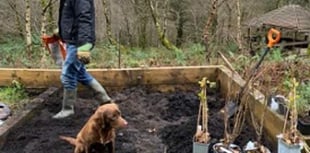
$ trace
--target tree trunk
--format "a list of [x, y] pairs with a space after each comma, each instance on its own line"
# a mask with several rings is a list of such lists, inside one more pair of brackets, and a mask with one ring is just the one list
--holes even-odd
[[238, 31], [237, 36], [238, 48], [239, 52], [243, 53], [242, 37], [241, 24], [241, 13], [240, 4], [240, 0], [236, 0], [237, 12], [237, 25]]
[[24, 34], [24, 30], [23, 26], [21, 22], [21, 15], [17, 10], [16, 1], [14, 0], [13, 2], [8, 0], [7, 1], [10, 7], [15, 13], [14, 16], [15, 14], [15, 18], [16, 22], [15, 22], [17, 30], [18, 30], [18, 34], [22, 37], [26, 36]]
[[110, 43], [111, 43], [112, 45], [115, 40], [113, 40], [112, 35], [112, 30], [110, 18], [110, 10], [108, 6], [107, 7], [107, 3], [106, 0], [102, 0], [103, 8], [104, 15], [106, 20], [106, 34]]
[[128, 36], [128, 41], [127, 45], [131, 45], [129, 46], [133, 47], [133, 36], [130, 29], [130, 24], [127, 16], [125, 16], [126, 28], [126, 29]]
[[152, 0], [147, 0], [148, 5], [150, 9], [153, 20], [154, 23], [157, 31], [157, 33], [161, 42], [163, 46], [170, 50], [176, 51], [179, 49], [176, 46], [171, 43], [165, 35], [165, 31], [162, 28], [160, 24], [157, 19], [158, 17], [154, 9], [154, 7], [151, 1]]
[[176, 46], [179, 47], [182, 45], [183, 41], [183, 35], [184, 31], [183, 33], [184, 29], [183, 31], [185, 21], [184, 17], [184, 13], [180, 12], [177, 14], [177, 35], [176, 42]]
[[25, 20], [26, 24], [25, 22], [26, 36], [26, 46], [29, 57], [31, 57], [32, 45], [32, 41], [31, 26], [31, 15], [30, 0], [25, 0], [26, 9], [25, 14]]
[[47, 4], [46, 0], [41, 0], [41, 6], [42, 10], [41, 15], [41, 29], [40, 33], [41, 31], [41, 36], [45, 35], [46, 33], [46, 19], [47, 21], [46, 14], [46, 10], [48, 9], [45, 9]]
[[147, 26], [149, 21], [147, 5], [146, 5], [145, 1], [137, 0], [131, 0], [130, 2], [132, 3], [135, 15], [136, 17], [137, 15], [137, 23], [136, 28], [138, 32], [138, 36], [137, 43], [138, 41], [138, 46], [144, 48], [146, 47], [148, 42], [147, 31]]
[[[232, 23], [233, 25], [232, 21], [232, 17], [233, 16], [229, 15], [227, 21], [228, 19], [227, 23], [228, 21], [227, 30], [228, 31], [234, 30], [233, 29]], [[229, 3], [226, 3], [227, 9], [228, 14], [232, 14], [233, 10]], [[226, 42], [227, 42], [231, 40], [231, 36], [228, 34], [226, 34]]]
[[[48, 10], [50, 10], [52, 5], [53, 0], [41, 0], [41, 9], [42, 7], [41, 16], [41, 34], [42, 36], [46, 34], [47, 18], [46, 14]], [[50, 17], [49, 15], [49, 19], [50, 21]], [[48, 14], [51, 15], [52, 15], [52, 14]], [[50, 11], [48, 12], [50, 13]]]
[[104, 15], [106, 20], [106, 34], [110, 43], [115, 46], [119, 46], [121, 51], [125, 51], [126, 49], [126, 48], [114, 39], [112, 35], [112, 29], [111, 22], [110, 18], [111, 20], [110, 5], [109, 7], [106, 1], [107, 0], [102, 0], [103, 10]]
[[47, 31], [50, 32], [54, 31], [54, 30], [56, 27], [54, 17], [54, 8], [52, 4], [51, 4], [48, 10], [47, 22], [48, 26]]
[[212, 7], [209, 14], [205, 28], [203, 38], [204, 38], [205, 46], [205, 51], [207, 54], [206, 58], [209, 59], [211, 54], [209, 50], [209, 46], [210, 36], [212, 33], [209, 33], [213, 31], [214, 30], [211, 30], [216, 19], [215, 20], [217, 9], [218, 0], [213, 0], [212, 3]]
[[[41, 0], [41, 9], [42, 7], [41, 16], [41, 32], [40, 30], [41, 36], [47, 35], [46, 34], [46, 25], [47, 19], [46, 14], [50, 7], [52, 3], [52, 0], [49, 0], [47, 3], [47, 0]], [[47, 66], [47, 61], [46, 52], [44, 52], [45, 48], [44, 44], [42, 43], [41, 61], [40, 62], [41, 67], [43, 67]]]
[[133, 47], [134, 42], [133, 41], [133, 35], [131, 30], [131, 26], [128, 18], [128, 13], [127, 15], [128, 11], [127, 12], [126, 7], [128, 7], [128, 5], [120, 5], [122, 11], [122, 15], [124, 18], [125, 24], [126, 22], [125, 28], [126, 34], [128, 38], [124, 40], [126, 40], [126, 45], [129, 46]]
[[[171, 5], [172, 9], [169, 8], [166, 8], [166, 10], [168, 10], [172, 11], [172, 10], [176, 17], [176, 29], [177, 33], [176, 38], [176, 46], [179, 47], [182, 45], [183, 41], [184, 27], [186, 20], [186, 11], [187, 5], [185, 0], [174, 0], [176, 1], [172, 1], [170, 5]], [[168, 4], [164, 4], [167, 5], [168, 7]], [[167, 1], [169, 0], [165, 0]]]
[[140, 21], [141, 23], [140, 22], [139, 33], [140, 33], [139, 38], [139, 46], [143, 48], [143, 49], [146, 48], [147, 42], [147, 28], [148, 18], [146, 17], [142, 17]]

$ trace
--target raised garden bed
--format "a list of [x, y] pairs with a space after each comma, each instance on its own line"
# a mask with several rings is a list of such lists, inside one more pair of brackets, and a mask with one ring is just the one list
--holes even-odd
[[[244, 81], [237, 75], [232, 75], [228, 69], [222, 66], [199, 66], [195, 67], [173, 67], [141, 69], [128, 69], [90, 70], [91, 73], [111, 91], [115, 89], [112, 95], [119, 98], [119, 103], [125, 117], [129, 122], [130, 126], [126, 129], [120, 130], [117, 142], [117, 149], [126, 148], [126, 151], [116, 151], [119, 152], [164, 152], [166, 148], [167, 151], [173, 152], [180, 148], [177, 152], [185, 151], [190, 152], [192, 148], [192, 139], [195, 129], [196, 117], [198, 106], [197, 89], [196, 91], [197, 83], [202, 77], [206, 77], [211, 81], [217, 81], [221, 94], [227, 93], [229, 85], [231, 91], [238, 92], [240, 86], [244, 85]], [[17, 130], [16, 135], [12, 136], [12, 142], [14, 138], [22, 143], [17, 145], [27, 142], [27, 146], [22, 147], [32, 151], [41, 150], [38, 152], [43, 152], [50, 148], [61, 148], [72, 152], [72, 146], [58, 140], [58, 134], [63, 134], [75, 136], [85, 122], [93, 111], [94, 106], [88, 94], [79, 94], [81, 98], [79, 100], [77, 108], [77, 114], [71, 118], [61, 121], [51, 120], [50, 116], [58, 111], [61, 103], [61, 96], [48, 102], [40, 114], [41, 118], [34, 119], [23, 126], [30, 126], [37, 125], [33, 128], [36, 133], [33, 137], [30, 132], [17, 133], [25, 129]], [[0, 69], [0, 75], [3, 76], [0, 80], [0, 85], [7, 85], [12, 79], [16, 79], [28, 87], [46, 88], [52, 85], [58, 87], [61, 85], [59, 80], [60, 70], [40, 70]], [[265, 122], [264, 126], [266, 138], [271, 141], [272, 145], [266, 144], [273, 152], [277, 141], [276, 135], [282, 132], [283, 118], [274, 112], [268, 110], [265, 115], [265, 118], [273, 122]], [[263, 96], [258, 90], [251, 93], [247, 93], [251, 108], [256, 118], [260, 118], [263, 111]], [[220, 105], [223, 105], [223, 100], [215, 100], [223, 97], [217, 94], [212, 96], [210, 113], [214, 115]], [[237, 143], [240, 145], [254, 136], [255, 132], [251, 130], [251, 124], [247, 124], [246, 129], [247, 139], [237, 138]], [[210, 124], [222, 124], [223, 122], [217, 115], [210, 118]], [[39, 130], [51, 127], [60, 128], [61, 133], [55, 132], [51, 129]], [[214, 126], [214, 131], [211, 128], [212, 134], [216, 134], [220, 126]], [[35, 143], [44, 144], [48, 144], [40, 150]], [[186, 100], [190, 103], [191, 109], [185, 104]], [[46, 132], [54, 133], [46, 137]], [[145, 149], [139, 149], [137, 145]], [[160, 94], [159, 91], [165, 91]], [[174, 99], [170, 97], [179, 97]], [[173, 113], [168, 115], [168, 112]]]
[[[192, 153], [192, 137], [195, 131], [196, 122], [199, 105], [199, 100], [197, 96], [198, 90], [194, 89], [187, 91], [178, 91], [167, 93], [152, 91], [145, 87], [133, 87], [121, 91], [113, 92], [112, 96], [117, 98], [117, 102], [119, 105], [123, 115], [129, 123], [129, 127], [117, 131], [116, 152], [123, 153], [161, 153], [166, 150], [169, 153]], [[96, 102], [92, 98], [92, 93], [80, 92], [81, 97], [76, 104], [76, 115], [63, 120], [54, 120], [50, 117], [59, 110], [62, 95], [57, 96], [53, 96], [46, 101], [42, 110], [29, 121], [22, 126], [12, 131], [2, 149], [6, 153], [44, 153], [47, 149], [49, 153], [72, 153], [73, 147], [66, 142], [59, 140], [58, 135], [64, 135], [75, 136], [89, 117], [93, 112], [96, 106]], [[214, 90], [208, 93], [209, 100], [210, 114], [209, 130], [212, 131], [211, 137], [218, 139], [223, 138], [223, 114], [219, 112], [224, 105], [224, 100], [220, 94]], [[242, 146], [249, 140], [255, 140], [256, 138], [254, 129], [249, 122], [247, 124], [235, 143]], [[263, 140], [265, 145], [272, 147], [270, 142]]]

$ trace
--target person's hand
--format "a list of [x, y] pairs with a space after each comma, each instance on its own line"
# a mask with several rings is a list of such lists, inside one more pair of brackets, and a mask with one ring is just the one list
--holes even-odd
[[91, 43], [87, 43], [83, 45], [79, 47], [78, 46], [77, 57], [83, 64], [89, 64], [90, 62], [90, 50], [92, 49], [92, 45]]
[[53, 36], [55, 36], [59, 37], [59, 29], [57, 28], [53, 30]]

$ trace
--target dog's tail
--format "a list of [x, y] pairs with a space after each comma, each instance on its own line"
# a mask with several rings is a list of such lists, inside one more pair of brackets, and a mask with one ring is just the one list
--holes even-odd
[[76, 146], [76, 139], [72, 137], [64, 136], [59, 136], [59, 138], [68, 142], [72, 145]]

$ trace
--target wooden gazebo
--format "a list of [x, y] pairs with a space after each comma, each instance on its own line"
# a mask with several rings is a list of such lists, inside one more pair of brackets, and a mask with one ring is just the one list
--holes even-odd
[[309, 44], [309, 40], [308, 36], [310, 31], [310, 12], [309, 10], [298, 5], [288, 5], [271, 11], [266, 13], [259, 17], [256, 17], [252, 19], [245, 23], [245, 24], [248, 28], [248, 35], [250, 39], [251, 39], [252, 32], [263, 31], [267, 31], [267, 28], [274, 27], [280, 30], [282, 34], [282, 40], [283, 42], [284, 39], [285, 43], [282, 42], [282, 46], [290, 46], [303, 45], [307, 46]]

